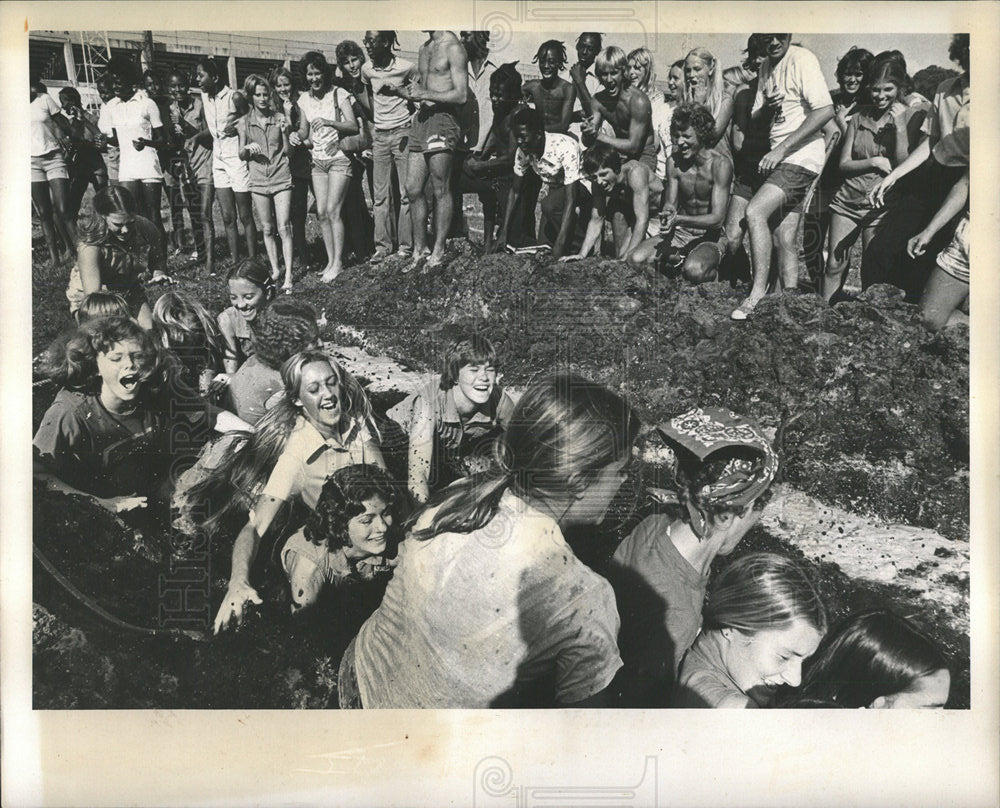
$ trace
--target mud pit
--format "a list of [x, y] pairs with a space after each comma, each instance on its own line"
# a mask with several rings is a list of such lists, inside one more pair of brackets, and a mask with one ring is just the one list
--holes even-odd
[[[366, 381], [376, 410], [383, 411], [413, 385], [417, 371], [435, 367], [442, 345], [457, 333], [473, 328], [485, 330], [499, 347], [505, 383], [520, 386], [549, 368], [569, 366], [626, 393], [650, 423], [697, 404], [719, 404], [754, 415], [773, 433], [783, 458], [783, 487], [736, 553], [767, 549], [795, 555], [813, 570], [833, 616], [881, 605], [908, 616], [942, 643], [957, 668], [949, 707], [969, 706], [968, 573], [968, 331], [960, 328], [935, 337], [922, 330], [916, 311], [885, 286], [831, 310], [811, 296], [789, 296], [767, 300], [748, 323], [732, 323], [727, 316], [741, 296], [719, 283], [692, 289], [666, 279], [635, 274], [617, 262], [594, 259], [565, 265], [512, 256], [477, 256], [470, 244], [456, 241], [453, 261], [427, 275], [403, 275], [396, 263], [348, 268], [333, 290], [305, 277], [297, 290], [328, 318], [324, 336], [349, 367]], [[262, 593], [266, 602], [242, 631], [207, 643], [117, 630], [85, 607], [35, 563], [35, 707], [323, 707], [335, 701], [336, 667], [346, 643], [373, 604], [358, 596], [329, 604], [307, 620], [291, 621], [278, 567], [271, 564]], [[34, 540], [55, 566], [109, 612], [139, 626], [157, 626], [172, 602], [169, 582], [185, 572], [169, 571], [170, 535], [147, 522], [136, 531], [86, 503], [36, 490]], [[212, 616], [225, 588], [231, 538], [225, 537], [197, 565], [208, 583], [188, 586], [189, 608]], [[617, 531], [610, 527], [599, 535], [575, 538], [582, 558], [597, 561], [612, 549]], [[182, 281], [216, 311], [223, 305], [218, 281]], [[36, 425], [50, 395], [42, 385], [35, 396]]]

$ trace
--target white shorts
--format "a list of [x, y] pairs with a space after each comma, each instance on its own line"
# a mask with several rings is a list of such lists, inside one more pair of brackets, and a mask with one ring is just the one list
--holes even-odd
[[215, 188], [230, 188], [235, 192], [249, 192], [249, 171], [248, 164], [237, 156], [229, 157], [222, 157], [215, 153], [213, 157], [213, 183]]
[[967, 212], [958, 225], [952, 240], [949, 244], [937, 257], [937, 265], [945, 272], [960, 281], [969, 283], [970, 274], [969, 253], [969, 216]]

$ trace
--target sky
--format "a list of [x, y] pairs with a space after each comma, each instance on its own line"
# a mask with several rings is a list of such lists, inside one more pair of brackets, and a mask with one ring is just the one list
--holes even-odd
[[[835, 87], [835, 69], [838, 58], [854, 45], [864, 47], [874, 53], [893, 48], [901, 50], [906, 57], [910, 74], [930, 65], [951, 67], [947, 53], [951, 34], [802, 34], [793, 36], [793, 41], [810, 49], [816, 54], [830, 86]], [[646, 34], [637, 32], [612, 34], [605, 37], [605, 45], [616, 44], [627, 52], [641, 46], [652, 47], [656, 61], [658, 79], [664, 79], [667, 65], [681, 58], [695, 46], [704, 46], [718, 58], [725, 68], [742, 60], [742, 50], [746, 44], [747, 34], [692, 34], [672, 33]], [[537, 72], [531, 61], [539, 44], [546, 39], [557, 39], [565, 42], [571, 63], [575, 60], [574, 44], [579, 31], [544, 33], [517, 33], [510, 37], [501, 37], [492, 44], [491, 57], [497, 64], [517, 59], [523, 67], [522, 74]], [[329, 39], [331, 54], [334, 45], [342, 39], [353, 39], [360, 44], [364, 31], [349, 31], [326, 34], [322, 32], [289, 32], [289, 37], [320, 41]], [[398, 31], [402, 50], [415, 52], [427, 36], [423, 31]], [[260, 32], [262, 36], [274, 36], [273, 32]]]

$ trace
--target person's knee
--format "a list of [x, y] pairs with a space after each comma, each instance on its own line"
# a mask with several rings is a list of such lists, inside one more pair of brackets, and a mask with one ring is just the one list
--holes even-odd
[[291, 238], [292, 232], [292, 226], [290, 222], [285, 222], [280, 225], [277, 229], [278, 233], [282, 240], [285, 240]]
[[640, 270], [648, 268], [652, 266], [655, 256], [655, 248], [651, 248], [645, 245], [640, 245], [631, 252], [626, 258], [627, 265], [633, 269]]
[[924, 306], [921, 310], [921, 317], [924, 327], [933, 332], [937, 332], [944, 328], [948, 320], [948, 316], [942, 316], [943, 312], [938, 307]]
[[292, 614], [296, 614], [315, 605], [319, 599], [319, 589], [315, 587], [306, 585], [301, 585], [297, 587], [293, 584], [291, 595], [291, 610]]
[[274, 223], [269, 221], [262, 221], [260, 227], [260, 231], [265, 238], [270, 238], [274, 236], [276, 232], [276, 229]]

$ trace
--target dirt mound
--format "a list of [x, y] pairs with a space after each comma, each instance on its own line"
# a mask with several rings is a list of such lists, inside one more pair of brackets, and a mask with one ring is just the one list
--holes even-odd
[[522, 383], [551, 368], [569, 366], [628, 394], [650, 422], [655, 422], [695, 405], [720, 404], [754, 416], [775, 432], [783, 456], [785, 478], [810, 493], [851, 510], [937, 530], [952, 538], [968, 539], [968, 401], [969, 361], [968, 330], [961, 326], [933, 336], [921, 326], [917, 308], [904, 302], [896, 289], [878, 285], [856, 299], [831, 308], [810, 294], [767, 297], [748, 322], [736, 323], [727, 317], [740, 298], [727, 284], [686, 285], [682, 282], [631, 270], [621, 262], [596, 259], [567, 263], [504, 255], [479, 257], [465, 241], [451, 262], [426, 274], [403, 275], [393, 266], [351, 268], [336, 292], [317, 295], [316, 305], [326, 309], [330, 322], [359, 329], [378, 349], [434, 368], [448, 339], [464, 330], [483, 329], [496, 342], [507, 382]]

